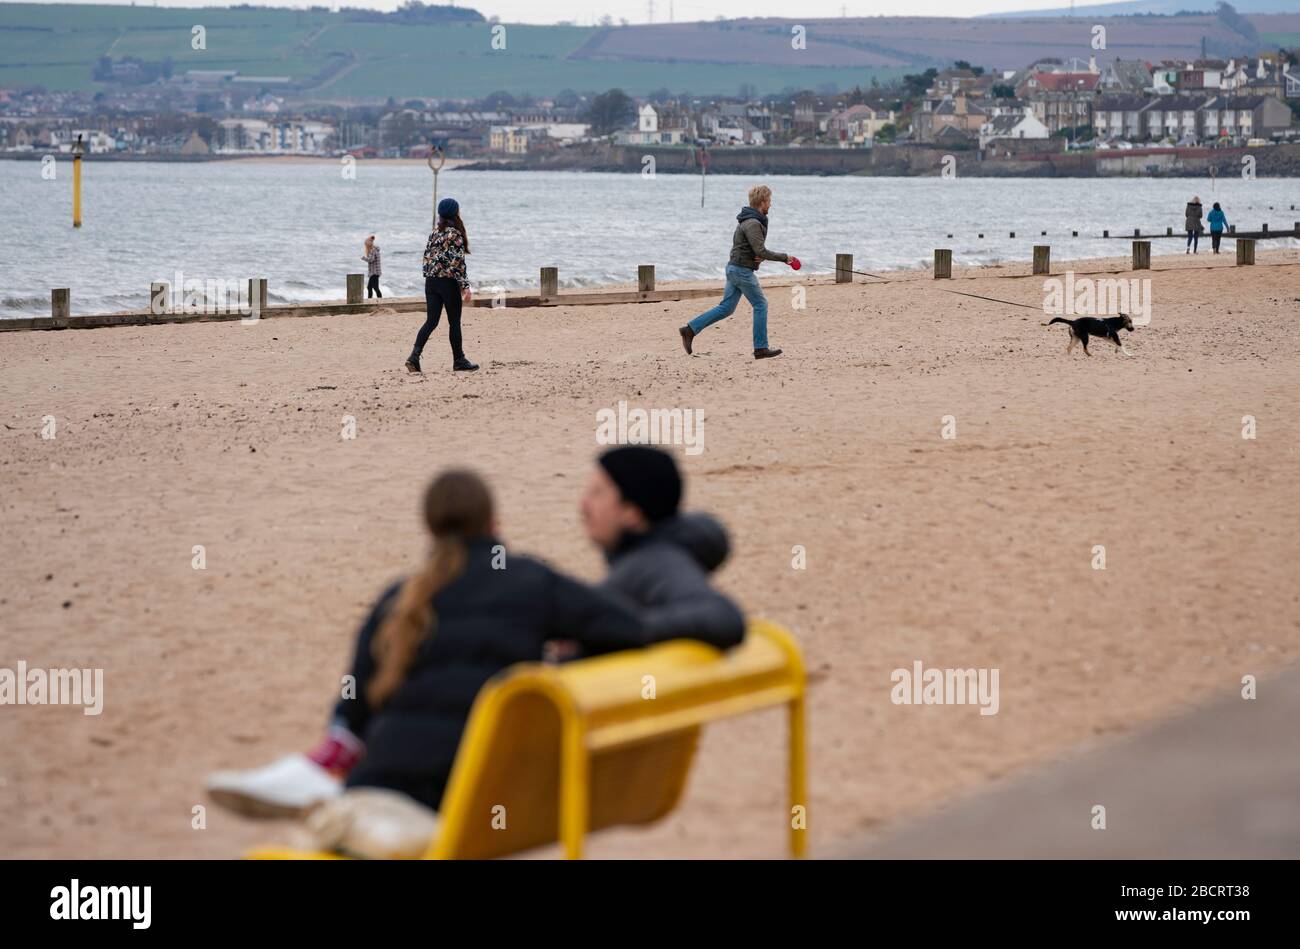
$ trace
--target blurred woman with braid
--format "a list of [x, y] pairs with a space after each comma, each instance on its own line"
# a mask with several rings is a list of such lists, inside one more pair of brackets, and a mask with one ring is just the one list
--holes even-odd
[[475, 472], [452, 469], [439, 474], [425, 493], [423, 516], [433, 542], [430, 558], [419, 572], [387, 589], [377, 600], [359, 631], [353, 665], [324, 740], [308, 755], [291, 755], [260, 769], [212, 774], [206, 785], [216, 802], [248, 816], [294, 816], [348, 788], [383, 788], [399, 792], [437, 811], [475, 695], [489, 678], [517, 662], [542, 659], [544, 643], [575, 638], [588, 654], [645, 646], [644, 626], [628, 601], [570, 579], [532, 558], [508, 552], [495, 535], [494, 510], [489, 488]]

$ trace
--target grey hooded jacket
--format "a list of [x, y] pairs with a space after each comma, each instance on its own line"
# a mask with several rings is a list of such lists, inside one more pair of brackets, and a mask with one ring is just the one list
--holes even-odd
[[767, 216], [748, 206], [741, 210], [737, 217], [738, 224], [733, 234], [733, 243], [729, 263], [756, 271], [762, 260], [772, 260], [780, 262], [789, 262], [788, 255], [769, 251], [765, 245], [768, 226]]
[[668, 518], [643, 534], [629, 534], [608, 556], [611, 570], [601, 586], [631, 600], [640, 616], [648, 643], [679, 638], [698, 639], [723, 650], [738, 644], [744, 639], [745, 620], [737, 605], [710, 585], [708, 574], [721, 565], [729, 554], [729, 541], [723, 525], [707, 514], [689, 513]]

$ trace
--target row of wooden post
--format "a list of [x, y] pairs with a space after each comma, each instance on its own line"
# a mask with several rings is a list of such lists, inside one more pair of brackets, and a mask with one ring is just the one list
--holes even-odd
[[[1132, 270], [1151, 270], [1151, 240], [1133, 240], [1132, 245]], [[934, 249], [934, 279], [952, 279], [952, 249]], [[1051, 273], [1049, 245], [1035, 245], [1033, 249], [1033, 260], [1032, 271], [1033, 275], [1045, 275]], [[1236, 239], [1236, 262], [1238, 266], [1255, 264], [1255, 239]], [[836, 282], [847, 282], [841, 280], [837, 269]], [[851, 270], [851, 256], [848, 265]]]
[[[51, 289], [51, 314], [57, 326], [66, 326], [71, 313], [70, 288]], [[1151, 240], [1133, 240], [1132, 245], [1132, 270], [1148, 270], [1151, 266]], [[540, 271], [540, 294], [543, 299], [558, 297], [558, 267], [543, 267]], [[952, 249], [934, 249], [934, 279], [952, 279]], [[835, 283], [850, 283], [854, 274], [852, 254], [835, 254]], [[365, 276], [361, 274], [347, 274], [347, 304], [364, 303]], [[1034, 245], [1032, 274], [1037, 275], [1050, 274], [1050, 245]], [[1236, 239], [1236, 262], [1238, 266], [1255, 264], [1255, 239]], [[266, 311], [268, 295], [266, 278], [250, 278], [248, 298], [259, 302], [259, 312]], [[655, 289], [655, 265], [638, 265], [637, 292], [649, 292]], [[168, 298], [169, 284], [155, 281], [150, 288], [150, 310], [158, 315], [167, 311], [155, 309], [154, 301]]]
[[[1300, 238], [1300, 220], [1294, 223], [1293, 229], [1296, 236]], [[1166, 237], [1176, 236], [1173, 226], [1168, 226], [1166, 230]], [[1269, 233], [1269, 227], [1268, 223], [1262, 223], [1259, 233]], [[1229, 225], [1227, 234], [1236, 234], [1236, 225]], [[1137, 238], [1142, 236], [1141, 229], [1134, 229], [1132, 237]], [[1110, 232], [1108, 228], [1102, 233], [1103, 238], [1110, 238]], [[1076, 230], [1072, 230], [1071, 237], [1078, 237], [1080, 233]], [[1016, 238], [1016, 231], [1009, 231], [1009, 238]], [[981, 232], [977, 235], [979, 239], [985, 239], [985, 234]], [[947, 237], [951, 240], [955, 234], [949, 233]], [[1041, 231], [1041, 236], [1047, 236], [1047, 231]], [[1281, 233], [1286, 234], [1285, 230]]]
[[[544, 299], [554, 298], [559, 295], [558, 280], [558, 268], [553, 266], [541, 267], [539, 280], [540, 296]], [[637, 280], [637, 292], [650, 292], [655, 290], [656, 284], [656, 274], [655, 265], [638, 265]]]
[[[1151, 240], [1133, 240], [1131, 270], [1151, 270]], [[934, 279], [952, 279], [952, 249], [934, 249]], [[1049, 245], [1035, 245], [1033, 250], [1032, 274], [1037, 275], [1046, 275], [1051, 273]], [[1239, 266], [1255, 264], [1255, 239], [1236, 239], [1236, 262]], [[841, 280], [837, 269], [836, 282], [847, 282]], [[851, 270], [851, 256], [848, 266]]]
[[[952, 279], [952, 250], [947, 248], [934, 249], [933, 264], [933, 279]], [[1037, 275], [1051, 274], [1050, 245], [1033, 245], [1032, 274]], [[1150, 269], [1151, 241], [1134, 240], [1133, 245], [1132, 270]], [[851, 283], [853, 271], [853, 257], [848, 254], [836, 254], [835, 283]], [[1254, 240], [1238, 240], [1238, 264], [1254, 264]]]
[[[70, 288], [53, 288], [51, 292], [51, 315], [55, 322], [55, 327], [66, 326], [71, 314], [71, 297]], [[148, 310], [155, 315], [162, 315], [170, 311], [169, 305], [157, 306], [158, 301], [170, 301], [170, 285], [165, 282], [152, 282], [150, 288]], [[268, 305], [268, 283], [266, 278], [250, 278], [248, 282], [248, 301], [258, 300], [257, 312], [264, 312]]]

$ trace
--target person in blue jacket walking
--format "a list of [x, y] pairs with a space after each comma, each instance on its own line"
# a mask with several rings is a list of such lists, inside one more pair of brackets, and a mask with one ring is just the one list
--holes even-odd
[[1222, 235], [1227, 228], [1226, 216], [1219, 203], [1215, 202], [1212, 209], [1207, 216], [1207, 221], [1210, 227], [1213, 253], [1218, 254], [1220, 250], [1220, 244]]

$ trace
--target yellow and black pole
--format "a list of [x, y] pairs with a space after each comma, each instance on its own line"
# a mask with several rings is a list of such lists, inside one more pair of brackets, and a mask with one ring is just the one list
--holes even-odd
[[82, 136], [78, 135], [77, 141], [73, 148], [73, 222], [74, 228], [80, 228], [82, 223], [81, 208], [81, 185], [83, 145]]

